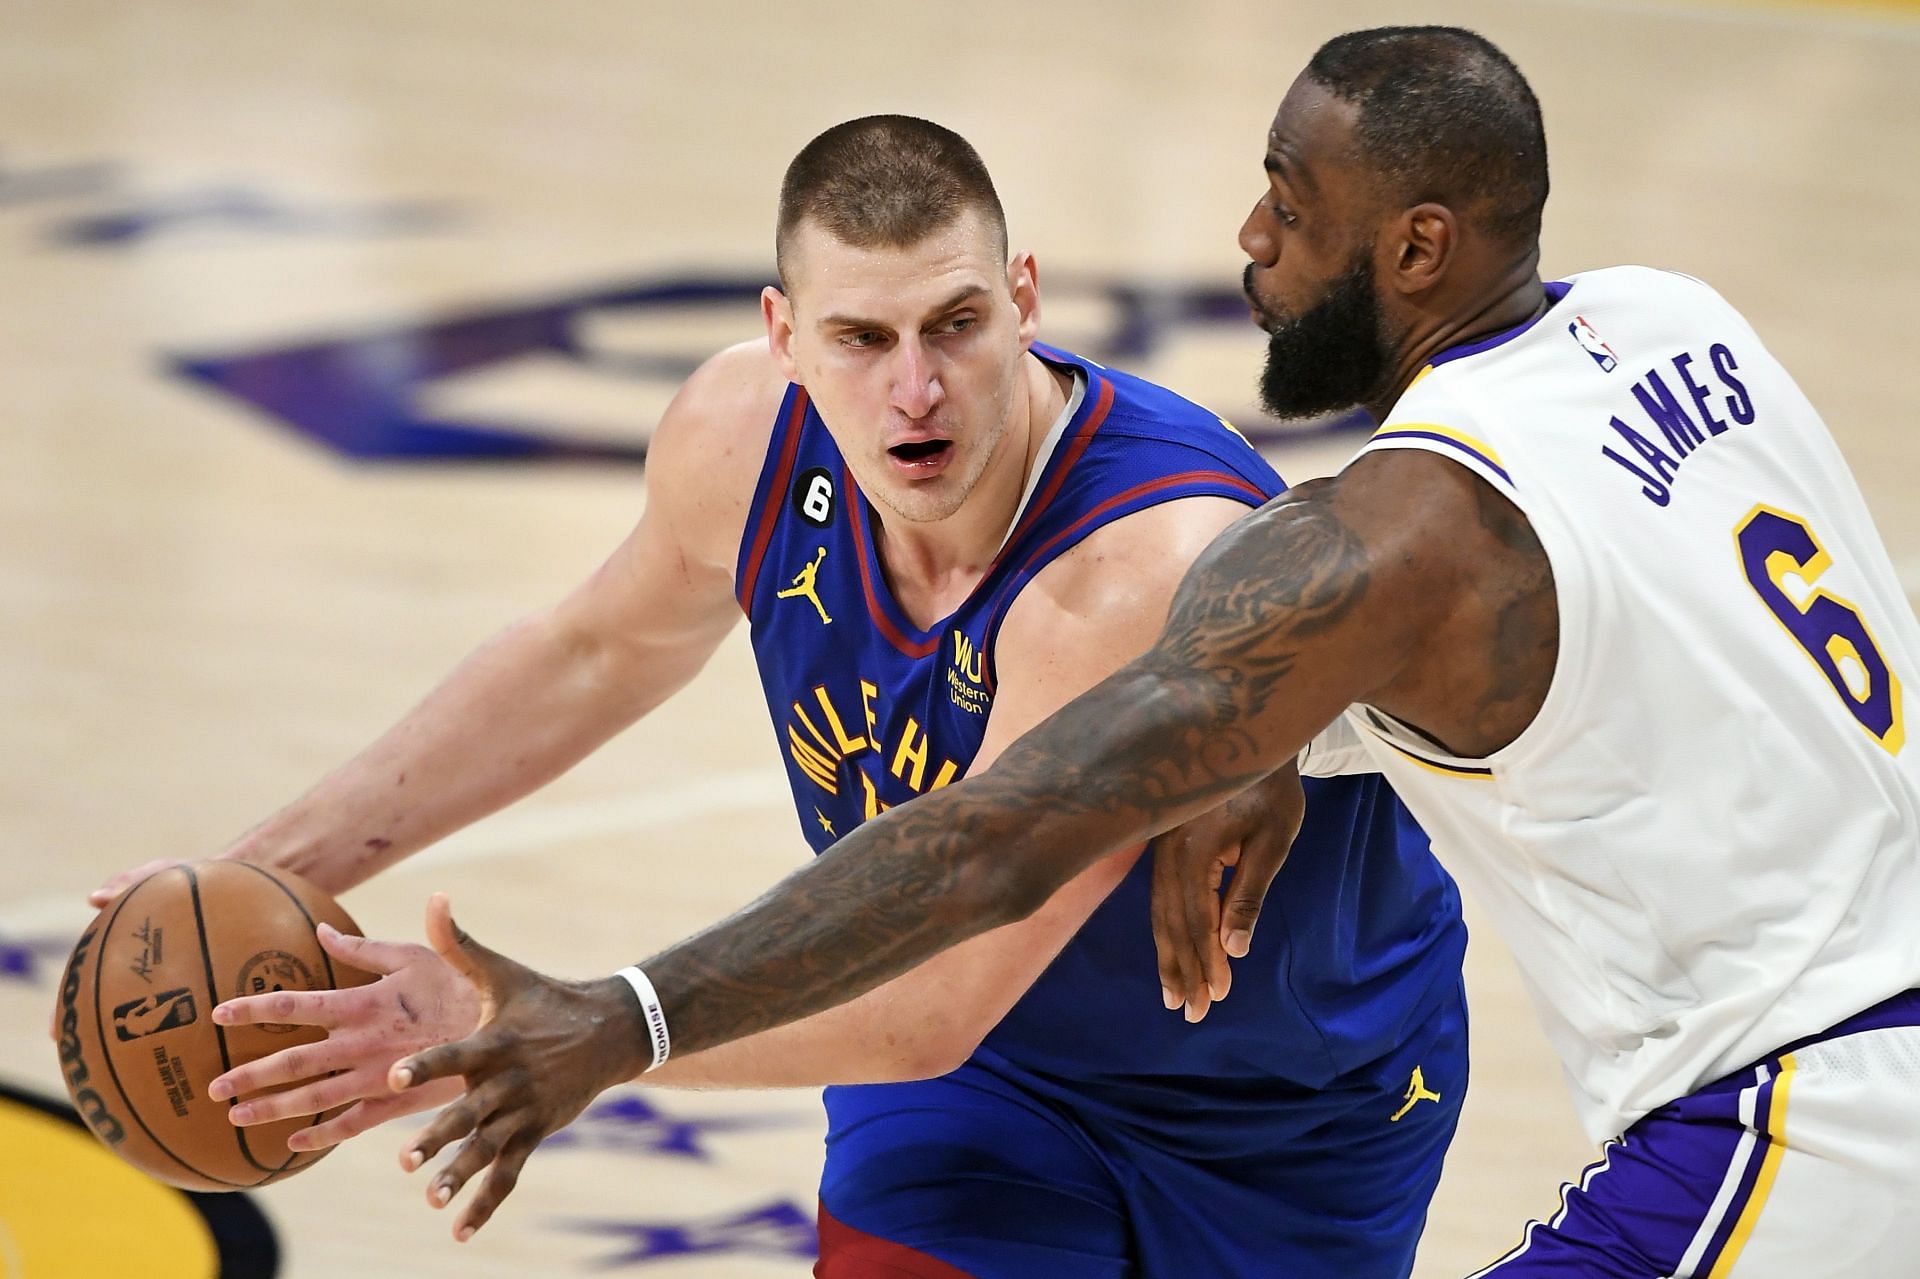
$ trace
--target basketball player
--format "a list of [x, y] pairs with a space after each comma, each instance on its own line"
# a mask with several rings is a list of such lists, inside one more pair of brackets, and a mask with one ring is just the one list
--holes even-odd
[[[695, 375], [666, 414], [651, 446], [648, 507], [633, 537], [573, 598], [484, 649], [386, 739], [234, 849], [341, 890], [545, 780], [686, 683], [744, 611], [802, 827], [820, 852], [890, 806], [924, 802], [1152, 642], [1182, 575], [1209, 540], [1281, 488], [1261, 458], [1223, 421], [1162, 389], [1035, 342], [1040, 301], [1032, 256], [1008, 254], [1004, 217], [986, 171], [965, 141], [924, 121], [880, 116], [831, 129], [797, 156], [782, 188], [778, 249], [783, 288], [764, 295], [768, 341], [722, 353]], [[1162, 984], [1147, 927], [1151, 866], [1137, 845], [1091, 862], [1031, 918], [963, 946], [843, 1009], [670, 1064], [650, 1080], [692, 1086], [862, 1085], [829, 1088], [819, 1274], [830, 1276], [1404, 1276], [1465, 1090], [1462, 929], [1454, 890], [1378, 776], [1318, 784], [1270, 924], [1206, 1025], [1140, 1010]], [[407, 1051], [471, 1032], [478, 1001], [433, 953], [328, 937], [339, 958], [394, 974], [371, 995], [268, 996], [225, 1005], [220, 1018], [319, 1022], [333, 1038], [223, 1077], [215, 1097], [305, 1078], [305, 1087], [235, 1109], [246, 1124], [375, 1096], [300, 1144], [325, 1144], [415, 1103], [386, 1098], [386, 1069]], [[1248, 844], [1283, 852], [1291, 830], [1261, 831]], [[1213, 997], [1194, 973], [1190, 1016]], [[1000, 848], [1009, 866], [1027, 855], [1017, 837]]]
[[[1488, 1276], [1912, 1276], [1920, 1243], [1920, 761], [1906, 735], [1903, 683], [1920, 673], [1920, 629], [1834, 440], [1794, 382], [1735, 309], [1700, 281], [1624, 266], [1542, 284], [1536, 242], [1548, 177], [1538, 105], [1518, 70], [1485, 40], [1458, 29], [1394, 28], [1343, 35], [1322, 48], [1285, 97], [1269, 133], [1263, 190], [1241, 233], [1250, 302], [1271, 337], [1265, 394], [1281, 413], [1366, 404], [1381, 429], [1340, 476], [1300, 487], [1230, 528], [1193, 568], [1153, 649], [1006, 749], [991, 769], [867, 825], [744, 913], [645, 964], [652, 986], [611, 979], [587, 989], [615, 1023], [540, 1051], [541, 1088], [511, 1088], [509, 1035], [552, 1021], [552, 984], [434, 925], [498, 1004], [493, 1021], [470, 1041], [399, 1063], [396, 1084], [463, 1073], [470, 1090], [415, 1146], [426, 1155], [473, 1127], [507, 1150], [590, 1090], [651, 1059], [645, 1020], [662, 1015], [673, 1044], [695, 1050], [831, 1005], [977, 930], [1022, 917], [1083, 867], [1273, 773], [1334, 721], [1386, 772], [1508, 937], [1603, 1158]], [[450, 1189], [491, 1161], [485, 1144], [455, 1158]], [[485, 1184], [468, 1211], [489, 1212], [501, 1187]]]

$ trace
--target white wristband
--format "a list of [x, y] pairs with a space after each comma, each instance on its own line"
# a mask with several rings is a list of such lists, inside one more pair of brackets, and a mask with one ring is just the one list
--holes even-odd
[[652, 1051], [652, 1062], [646, 1069], [650, 1071], [657, 1068], [667, 1061], [670, 1053], [670, 1038], [661, 1002], [650, 980], [638, 966], [630, 966], [618, 971], [616, 976], [625, 980], [631, 987], [639, 1001]]

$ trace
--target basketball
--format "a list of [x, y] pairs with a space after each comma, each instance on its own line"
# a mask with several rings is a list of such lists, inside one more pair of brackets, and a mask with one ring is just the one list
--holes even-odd
[[206, 1084], [230, 1068], [325, 1036], [319, 1027], [280, 1025], [218, 1026], [211, 1010], [225, 999], [286, 989], [319, 989], [364, 984], [372, 975], [336, 965], [315, 936], [319, 921], [356, 935], [359, 928], [328, 894], [290, 873], [229, 859], [169, 867], [133, 885], [108, 905], [79, 938], [65, 970], [59, 996], [58, 1044], [62, 1070], [73, 1103], [93, 1133], [130, 1164], [167, 1184], [198, 1191], [235, 1191], [275, 1182], [317, 1162], [327, 1151], [290, 1152], [285, 1141], [294, 1130], [325, 1118], [308, 1116], [243, 1129], [229, 1123], [229, 1103], [206, 1098]]

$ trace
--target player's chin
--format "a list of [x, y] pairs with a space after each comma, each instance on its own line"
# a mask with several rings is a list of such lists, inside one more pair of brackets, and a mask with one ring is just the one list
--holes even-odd
[[964, 505], [971, 488], [955, 468], [938, 474], [913, 478], [889, 475], [881, 486], [871, 494], [889, 513], [912, 523], [930, 523], [948, 518]]

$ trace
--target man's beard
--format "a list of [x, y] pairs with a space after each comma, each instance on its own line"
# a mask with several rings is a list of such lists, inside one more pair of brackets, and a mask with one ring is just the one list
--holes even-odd
[[1272, 316], [1247, 289], [1270, 339], [1260, 383], [1261, 403], [1267, 412], [1282, 419], [1312, 417], [1365, 404], [1384, 383], [1390, 356], [1381, 332], [1380, 313], [1369, 252], [1357, 252], [1346, 271], [1332, 283], [1324, 297], [1305, 312], [1284, 320]]

